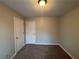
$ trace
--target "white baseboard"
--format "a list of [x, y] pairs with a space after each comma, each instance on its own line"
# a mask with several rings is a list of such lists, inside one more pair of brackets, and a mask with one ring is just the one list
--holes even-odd
[[11, 55], [11, 58], [9, 59], [13, 59], [16, 54], [15, 52], [12, 57]]
[[[19, 51], [16, 52], [16, 49], [15, 52], [11, 57], [10, 59], [13, 59]], [[23, 47], [26, 45], [25, 43]]]
[[63, 47], [60, 43], [59, 46], [69, 55], [72, 59], [76, 59]]
[[59, 43], [27, 43], [25, 44], [30, 44], [41, 45], [59, 45]]
[[58, 43], [34, 43], [37, 45], [58, 45]]

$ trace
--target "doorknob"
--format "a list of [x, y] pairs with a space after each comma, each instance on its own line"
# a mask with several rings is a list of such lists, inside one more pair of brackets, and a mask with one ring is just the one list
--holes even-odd
[[16, 37], [16, 39], [19, 39], [19, 37]]

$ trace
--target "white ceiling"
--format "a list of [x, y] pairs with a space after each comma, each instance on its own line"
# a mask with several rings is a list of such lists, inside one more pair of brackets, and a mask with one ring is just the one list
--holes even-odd
[[44, 6], [46, 7], [40, 7], [38, 4], [38, 0], [2, 0], [2, 2], [11, 8], [15, 10], [25, 16], [30, 17], [44, 16], [62, 16], [63, 15], [72, 9], [79, 5], [79, 0], [46, 0], [48, 1], [46, 5]]

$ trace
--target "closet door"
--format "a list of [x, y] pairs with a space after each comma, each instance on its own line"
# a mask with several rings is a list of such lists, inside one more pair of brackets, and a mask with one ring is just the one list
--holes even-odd
[[32, 21], [26, 21], [26, 44], [34, 44], [36, 39], [36, 24], [35, 20], [30, 20]]

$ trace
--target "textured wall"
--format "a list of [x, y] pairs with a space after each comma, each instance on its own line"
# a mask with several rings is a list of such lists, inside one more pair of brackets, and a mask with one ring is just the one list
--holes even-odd
[[61, 18], [61, 24], [60, 22], [61, 26], [61, 40], [60, 38], [61, 41], [60, 42], [63, 46], [71, 55], [75, 57], [75, 59], [79, 59], [79, 7], [75, 9], [65, 15]]
[[0, 4], [0, 59], [8, 59], [13, 55], [15, 51], [14, 46], [14, 16], [19, 17], [20, 17], [17, 13], [13, 11], [9, 8], [4, 5]]

